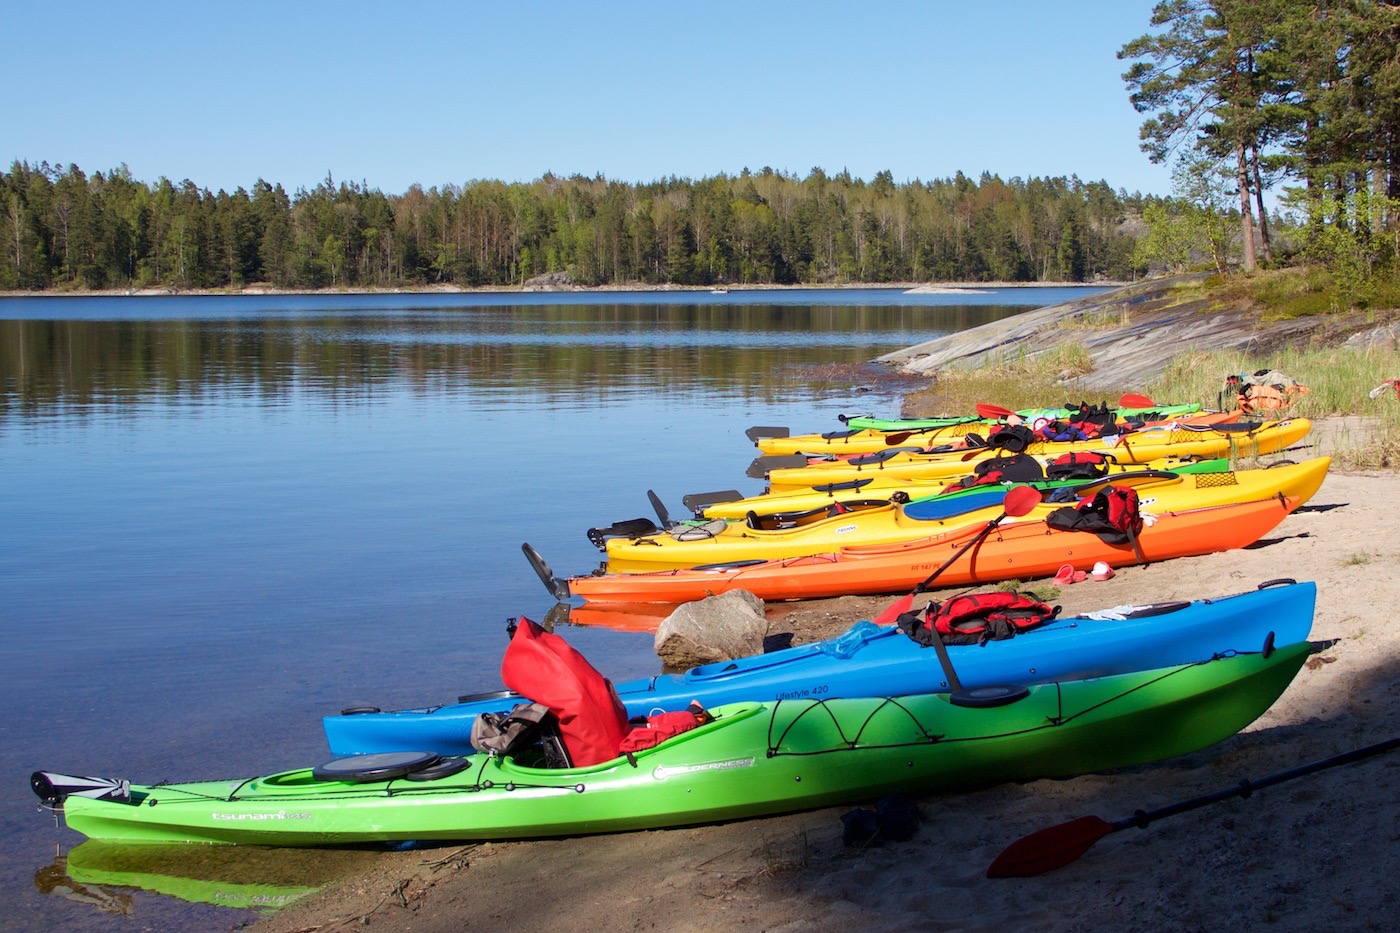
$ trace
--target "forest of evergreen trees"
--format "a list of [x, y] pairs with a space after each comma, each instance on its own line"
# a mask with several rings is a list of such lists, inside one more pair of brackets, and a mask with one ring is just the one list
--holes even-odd
[[546, 176], [530, 183], [480, 181], [389, 195], [367, 186], [331, 180], [289, 196], [282, 186], [259, 180], [248, 190], [212, 193], [190, 181], [141, 183], [124, 167], [89, 175], [79, 168], [17, 162], [0, 177], [0, 289], [224, 288], [262, 282], [285, 288], [518, 285], [540, 273], [567, 272], [579, 285], [959, 281], [1075, 281], [1131, 278], [1134, 240], [1122, 227], [1141, 210], [1140, 198], [1071, 177], [1005, 181], [995, 176], [897, 184], [887, 171], [869, 181], [812, 170], [805, 179], [775, 171], [629, 184], [598, 178]]
[[[1400, 272], [1400, 6], [1384, 0], [1159, 0], [1146, 32], [1120, 49], [1129, 101], [1144, 115], [1140, 142], [1151, 160], [1175, 165], [1173, 197], [1145, 197], [1073, 177], [1004, 180], [994, 175], [896, 183], [888, 170], [867, 181], [814, 168], [804, 177], [773, 170], [638, 183], [549, 175], [526, 184], [483, 180], [394, 194], [330, 179], [289, 196], [282, 186], [259, 180], [248, 190], [210, 192], [191, 181], [142, 183], [123, 166], [107, 172], [17, 161], [0, 179], [0, 289], [230, 288], [261, 281], [284, 288], [519, 285], [541, 273], [566, 272], [577, 284], [670, 284], [1123, 280], [1151, 269], [1212, 265], [1220, 269], [1286, 261], [1294, 251], [1351, 287]], [[1265, 196], [1280, 190], [1299, 233], [1280, 249]]]

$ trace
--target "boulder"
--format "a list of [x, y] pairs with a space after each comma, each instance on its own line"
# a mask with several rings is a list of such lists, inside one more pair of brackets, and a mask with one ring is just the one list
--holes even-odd
[[681, 670], [702, 664], [762, 654], [767, 627], [763, 601], [746, 590], [735, 590], [721, 595], [682, 605], [659, 625], [654, 641], [655, 649], [668, 669]]
[[575, 288], [576, 284], [570, 275], [566, 272], [552, 272], [533, 277], [525, 281], [522, 286], [523, 291], [546, 291], [571, 290]]

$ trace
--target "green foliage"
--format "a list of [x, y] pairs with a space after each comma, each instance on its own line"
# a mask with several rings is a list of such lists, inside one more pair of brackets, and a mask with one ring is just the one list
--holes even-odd
[[1337, 275], [1332, 267], [1317, 263], [1281, 269], [1263, 270], [1251, 275], [1232, 274], [1212, 277], [1193, 287], [1179, 289], [1183, 296], [1205, 300], [1210, 308], [1232, 305], [1259, 308], [1262, 321], [1274, 321], [1325, 313], [1336, 313], [1367, 309], [1400, 309], [1400, 279], [1381, 270], [1362, 279], [1349, 281]]
[[[1154, 161], [1202, 159], [1220, 164], [1221, 195], [1238, 197], [1233, 207], [1185, 196], [1222, 217], [1231, 211], [1239, 224], [1238, 247], [1245, 270], [1252, 270], [1257, 239], [1268, 265], [1273, 258], [1272, 225], [1264, 211], [1263, 194], [1285, 175], [1303, 184], [1289, 191], [1289, 203], [1306, 213], [1306, 259], [1330, 268], [1350, 305], [1365, 307], [1375, 299], [1367, 292], [1387, 275], [1395, 276], [1395, 241], [1400, 218], [1400, 114], [1400, 7], [1376, 0], [1341, 0], [1320, 4], [1307, 0], [1160, 0], [1153, 9], [1150, 32], [1124, 45], [1118, 57], [1133, 62], [1123, 76], [1133, 105], [1148, 116], [1141, 126], [1142, 147]], [[1166, 234], [1144, 248], [1166, 266], [1181, 259]], [[1211, 244], [1218, 254], [1226, 241], [1216, 238]]]
[[816, 170], [804, 180], [770, 170], [693, 180], [671, 178], [636, 186], [581, 176], [512, 184], [489, 180], [390, 194], [330, 178], [292, 194], [259, 178], [249, 191], [211, 193], [191, 182], [140, 184], [124, 168], [88, 176], [80, 170], [16, 162], [0, 181], [0, 289], [177, 287], [225, 289], [262, 281], [280, 287], [388, 287], [442, 283], [466, 286], [520, 284], [534, 275], [564, 271], [583, 284], [790, 283], [1126, 279], [1133, 277], [1132, 238], [1119, 228], [1125, 215], [1140, 209], [1139, 201], [1104, 185], [1063, 178], [1004, 181], [995, 176], [897, 184], [887, 170], [868, 183], [844, 173], [831, 179]]

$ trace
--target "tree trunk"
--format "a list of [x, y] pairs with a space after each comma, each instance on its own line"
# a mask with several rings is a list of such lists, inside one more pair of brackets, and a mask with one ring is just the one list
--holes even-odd
[[1242, 266], [1246, 272], [1254, 271], [1257, 265], [1254, 238], [1254, 226], [1250, 199], [1251, 187], [1245, 146], [1242, 140], [1236, 147], [1237, 165], [1237, 178], [1239, 190], [1241, 217], [1241, 229], [1243, 244]]
[[1272, 264], [1274, 258], [1272, 248], [1270, 230], [1265, 206], [1263, 200], [1263, 186], [1260, 172], [1258, 151], [1256, 147], [1252, 147], [1252, 164], [1255, 200], [1258, 213], [1261, 242], [1265, 262]]

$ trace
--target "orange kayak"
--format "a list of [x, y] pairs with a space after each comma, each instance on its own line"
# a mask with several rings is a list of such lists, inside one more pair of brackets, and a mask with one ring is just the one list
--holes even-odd
[[[910, 591], [987, 526], [979, 524], [899, 544], [852, 546], [828, 553], [783, 560], [745, 562], [694, 569], [572, 577], [567, 581], [568, 593], [591, 603], [682, 603], [742, 588], [767, 601]], [[1041, 521], [1004, 524], [958, 557], [938, 578], [937, 585], [945, 587], [1052, 576], [1066, 563], [1086, 572], [1099, 560], [1116, 567], [1134, 564], [1139, 560], [1130, 544], [1108, 544], [1090, 532], [1054, 530]], [[1162, 513], [1137, 536], [1145, 562], [1224, 551], [1252, 544], [1279, 524], [1301, 502], [1297, 497], [1280, 497], [1263, 501]]]

